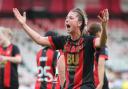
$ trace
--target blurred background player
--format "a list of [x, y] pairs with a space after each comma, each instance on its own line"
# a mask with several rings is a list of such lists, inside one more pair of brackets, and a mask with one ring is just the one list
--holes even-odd
[[[53, 48], [51, 48], [47, 46], [46, 46], [37, 53], [37, 59], [38, 77], [36, 82], [35, 89], [61, 89], [59, 77], [58, 72], [57, 63], [58, 59], [60, 60], [62, 59], [59, 59], [60, 55], [60, 52], [52, 49]], [[57, 33], [52, 31], [48, 31], [47, 33], [46, 31], [45, 37], [48, 36], [56, 36], [59, 34]]]
[[[96, 88], [97, 89], [109, 89], [108, 86], [108, 82], [105, 72], [105, 62], [108, 58], [108, 52], [107, 47], [103, 47], [101, 48], [96, 48], [96, 51], [94, 61], [94, 77]], [[97, 37], [100, 37], [102, 28], [100, 23], [94, 23], [92, 24], [91, 24], [87, 32], [88, 32], [89, 35]]]
[[0, 27], [0, 89], [18, 89], [19, 85], [18, 77], [17, 66], [18, 68], [18, 63], [22, 62], [21, 61], [21, 57], [19, 49], [17, 46], [11, 43], [11, 38], [12, 40], [13, 35], [11, 31], [11, 29], [2, 27]]

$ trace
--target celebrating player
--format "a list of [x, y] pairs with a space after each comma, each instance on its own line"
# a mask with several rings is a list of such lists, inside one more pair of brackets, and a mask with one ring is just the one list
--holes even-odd
[[94, 58], [95, 48], [105, 46], [107, 39], [106, 28], [107, 30], [107, 25], [109, 18], [108, 10], [106, 9], [103, 10], [101, 16], [98, 16], [102, 23], [102, 30], [101, 35], [99, 38], [91, 37], [93, 36], [82, 35], [82, 32], [86, 25], [87, 19], [84, 12], [80, 9], [79, 8], [73, 9], [69, 12], [66, 18], [65, 23], [66, 28], [69, 35], [67, 36], [55, 36], [43, 37], [36, 32], [32, 29], [26, 24], [26, 16], [24, 12], [23, 17], [15, 7], [13, 10], [15, 16], [22, 26], [28, 35], [38, 44], [44, 46], [49, 46], [55, 49], [62, 49], [64, 53], [65, 58], [66, 70], [66, 82], [65, 89], [95, 89], [94, 83], [93, 80], [93, 70]]

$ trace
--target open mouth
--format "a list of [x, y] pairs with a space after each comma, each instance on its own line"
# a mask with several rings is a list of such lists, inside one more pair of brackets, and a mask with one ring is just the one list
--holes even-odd
[[65, 26], [68, 28], [70, 28], [70, 25], [68, 24]]

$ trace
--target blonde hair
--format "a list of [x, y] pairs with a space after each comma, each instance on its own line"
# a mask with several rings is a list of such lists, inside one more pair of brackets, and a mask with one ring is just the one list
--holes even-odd
[[2, 27], [0, 27], [0, 34], [2, 34], [11, 40], [13, 36], [13, 33], [10, 28]]
[[77, 12], [78, 13], [78, 17], [81, 22], [82, 20], [82, 24], [80, 28], [80, 29], [82, 33], [85, 28], [87, 24], [88, 18], [87, 20], [87, 15], [83, 10], [79, 8], [76, 8], [70, 11]]

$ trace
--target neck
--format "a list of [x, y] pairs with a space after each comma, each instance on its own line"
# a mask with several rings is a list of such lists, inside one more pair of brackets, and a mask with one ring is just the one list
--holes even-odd
[[81, 35], [80, 29], [79, 31], [78, 29], [76, 33], [75, 31], [72, 35], [71, 33], [71, 39], [74, 40], [74, 41], [79, 39]]

